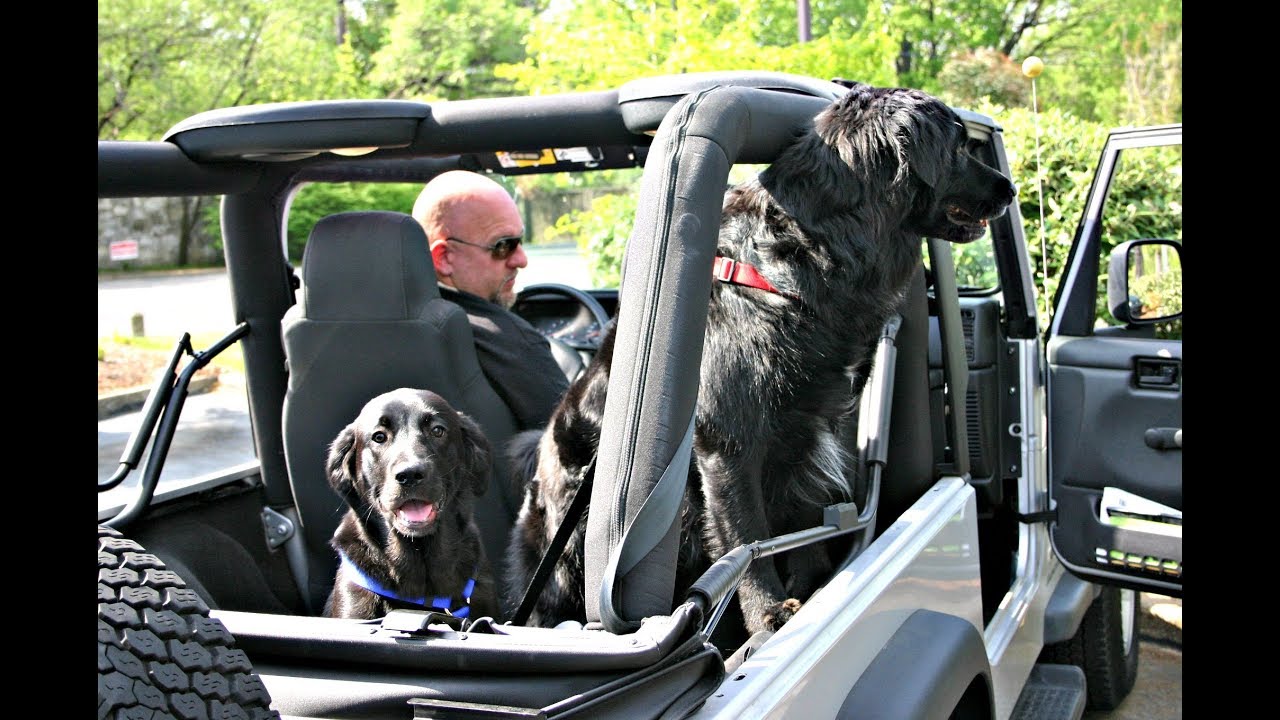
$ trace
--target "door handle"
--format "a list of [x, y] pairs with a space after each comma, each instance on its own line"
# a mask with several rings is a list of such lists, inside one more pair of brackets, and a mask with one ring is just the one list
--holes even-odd
[[1134, 378], [1136, 386], [1141, 388], [1170, 389], [1175, 390], [1180, 388], [1180, 360], [1164, 358], [1148, 358], [1140, 357], [1135, 359], [1134, 372]]
[[1155, 450], [1182, 449], [1182, 428], [1148, 428], [1144, 434], [1144, 441], [1147, 446]]

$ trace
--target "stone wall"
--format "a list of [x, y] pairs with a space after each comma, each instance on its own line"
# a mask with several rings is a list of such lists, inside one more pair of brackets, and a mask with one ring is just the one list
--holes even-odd
[[[192, 198], [110, 198], [98, 200], [98, 270], [121, 270], [154, 267], [172, 267], [178, 265], [178, 246], [183, 217], [183, 202], [192, 203]], [[619, 190], [575, 188], [545, 192], [521, 202], [528, 237], [532, 243], [542, 242], [546, 228], [554, 224], [560, 216], [571, 211], [589, 209], [593, 198]], [[195, 267], [222, 265], [223, 255], [217, 239], [203, 232], [198, 223], [188, 251], [187, 265]], [[133, 239], [138, 245], [138, 258], [129, 260], [110, 260], [110, 242]], [[205, 203], [218, 202], [218, 198], [204, 198]]]
[[[191, 198], [108, 198], [98, 200], [98, 269], [134, 269], [158, 266], [173, 266], [178, 263], [179, 241], [183, 217], [183, 204], [192, 202]], [[191, 266], [206, 266], [222, 264], [222, 252], [215, 239], [203, 233], [198, 226], [188, 248], [187, 264]], [[110, 256], [110, 242], [132, 240], [138, 242], [138, 255], [136, 259], [111, 261]]]

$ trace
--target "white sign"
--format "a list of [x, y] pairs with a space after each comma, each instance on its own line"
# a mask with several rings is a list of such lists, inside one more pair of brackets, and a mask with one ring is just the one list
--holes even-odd
[[112, 241], [109, 246], [109, 256], [111, 261], [116, 261], [137, 259], [139, 256], [138, 242], [134, 240]]

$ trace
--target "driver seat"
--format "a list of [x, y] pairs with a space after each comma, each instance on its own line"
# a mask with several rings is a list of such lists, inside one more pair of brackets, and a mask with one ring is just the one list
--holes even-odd
[[299, 301], [284, 314], [281, 327], [288, 377], [282, 420], [283, 445], [289, 480], [301, 526], [305, 560], [296, 560], [294, 569], [309, 613], [319, 614], [332, 587], [338, 559], [329, 542], [347, 506], [329, 486], [324, 464], [330, 443], [372, 397], [399, 387], [431, 389], [479, 423], [493, 447], [493, 472], [486, 495], [477, 501], [475, 513], [494, 574], [501, 579], [509, 528], [513, 525], [520, 499], [509, 486], [502, 449], [518, 428], [513, 414], [489, 384], [476, 358], [470, 325], [463, 309], [440, 297], [426, 237], [419, 224], [408, 214], [385, 211], [360, 211], [330, 215], [317, 222], [304, 249]]

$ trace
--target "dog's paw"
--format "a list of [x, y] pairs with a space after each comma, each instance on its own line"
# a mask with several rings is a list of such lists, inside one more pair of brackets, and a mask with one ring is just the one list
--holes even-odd
[[777, 631], [798, 612], [801, 607], [802, 603], [793, 597], [788, 599], [769, 608], [764, 614], [764, 622], [767, 630]]

